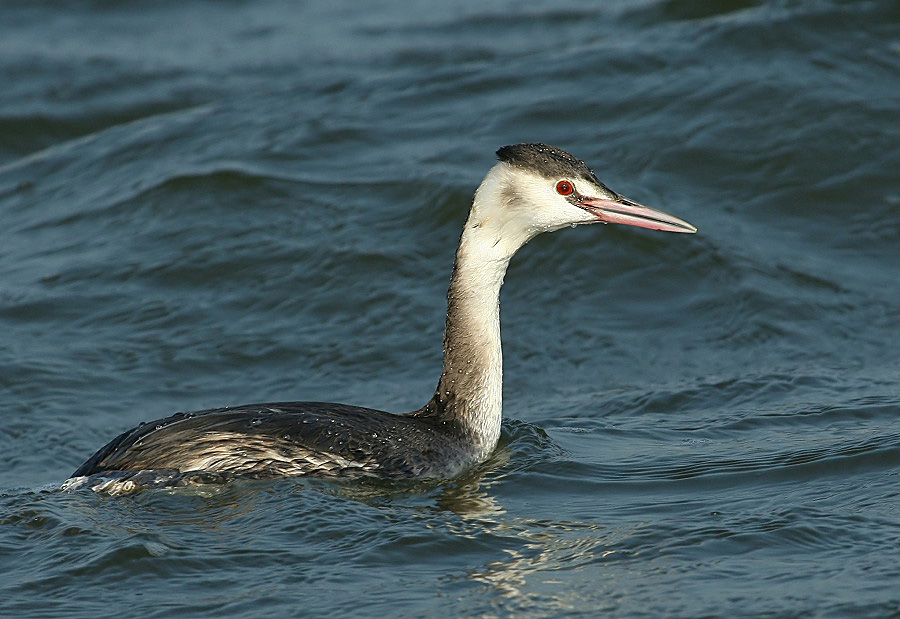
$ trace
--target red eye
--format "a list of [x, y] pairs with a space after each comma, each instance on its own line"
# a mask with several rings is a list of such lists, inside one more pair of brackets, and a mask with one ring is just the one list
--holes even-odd
[[574, 187], [570, 181], [564, 180], [560, 180], [556, 185], [556, 191], [561, 195], [566, 196], [570, 195], [574, 193]]

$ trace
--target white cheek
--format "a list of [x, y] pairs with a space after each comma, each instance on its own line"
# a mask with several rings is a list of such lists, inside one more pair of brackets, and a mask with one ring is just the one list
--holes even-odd
[[555, 189], [551, 188], [542, 192], [541, 208], [536, 214], [537, 224], [541, 226], [542, 231], [553, 231], [567, 226], [588, 223], [596, 220], [591, 214], [568, 201], [565, 197], [558, 194]]
[[[486, 232], [493, 232], [495, 245], [503, 245], [505, 254], [510, 255], [519, 247], [537, 234], [554, 231], [568, 226], [594, 222], [595, 218], [589, 213], [571, 203], [556, 191], [557, 180], [545, 178], [513, 168], [502, 163], [496, 165], [489, 173], [477, 191], [470, 219]], [[514, 201], [510, 202], [510, 195], [514, 196]], [[576, 184], [576, 191], [582, 189]], [[509, 192], [509, 188], [514, 188], [514, 192]]]

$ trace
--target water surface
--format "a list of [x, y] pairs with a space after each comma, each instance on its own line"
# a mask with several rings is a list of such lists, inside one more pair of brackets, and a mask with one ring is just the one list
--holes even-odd
[[[898, 614], [898, 225], [898, 10], [894, 2], [584, 2], [381, 4], [274, 2], [4, 2], [0, 12], [0, 443], [0, 615], [18, 617], [221, 616], [436, 617], [880, 617]], [[96, 449], [124, 429], [173, 412], [280, 399], [337, 401], [403, 412], [425, 403], [438, 379], [446, 286], [456, 241], [471, 198], [499, 146], [520, 141], [550, 142], [583, 158], [619, 193], [685, 218], [701, 230], [696, 236], [672, 235], [614, 226], [578, 228], [536, 239], [514, 259], [503, 294], [506, 419], [501, 449], [466, 478], [444, 483], [344, 484], [288, 479], [117, 498], [52, 490]]]

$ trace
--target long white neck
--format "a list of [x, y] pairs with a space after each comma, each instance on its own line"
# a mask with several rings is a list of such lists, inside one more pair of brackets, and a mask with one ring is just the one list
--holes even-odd
[[448, 293], [448, 308], [444, 344], [444, 368], [435, 394], [424, 410], [463, 434], [480, 456], [484, 457], [494, 449], [499, 438], [502, 414], [502, 356], [499, 311], [499, 295], [510, 259], [517, 249], [535, 234], [528, 232], [510, 235], [507, 218], [502, 216], [503, 202], [510, 198], [504, 195], [504, 171], [502, 167], [489, 174], [478, 190], [461, 237]]

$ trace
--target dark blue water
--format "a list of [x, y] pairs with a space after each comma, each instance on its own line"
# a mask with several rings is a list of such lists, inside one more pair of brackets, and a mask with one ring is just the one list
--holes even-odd
[[[900, 600], [898, 177], [898, 9], [895, 1], [689, 1], [484, 3], [464, 0], [430, 4], [328, 2], [4, 2], [0, 7], [0, 407], [0, 617], [284, 617], [897, 617]], [[566, 230], [537, 239], [514, 259], [503, 293], [506, 419], [501, 447], [486, 465], [454, 482], [391, 485], [284, 480], [116, 497], [54, 490], [91, 452], [135, 424], [179, 411], [275, 400], [328, 400], [403, 412], [423, 405], [438, 380], [446, 287], [456, 241], [473, 192], [502, 145], [522, 141], [550, 142], [585, 159], [612, 189], [686, 219], [701, 229], [694, 237], [611, 226]]]

